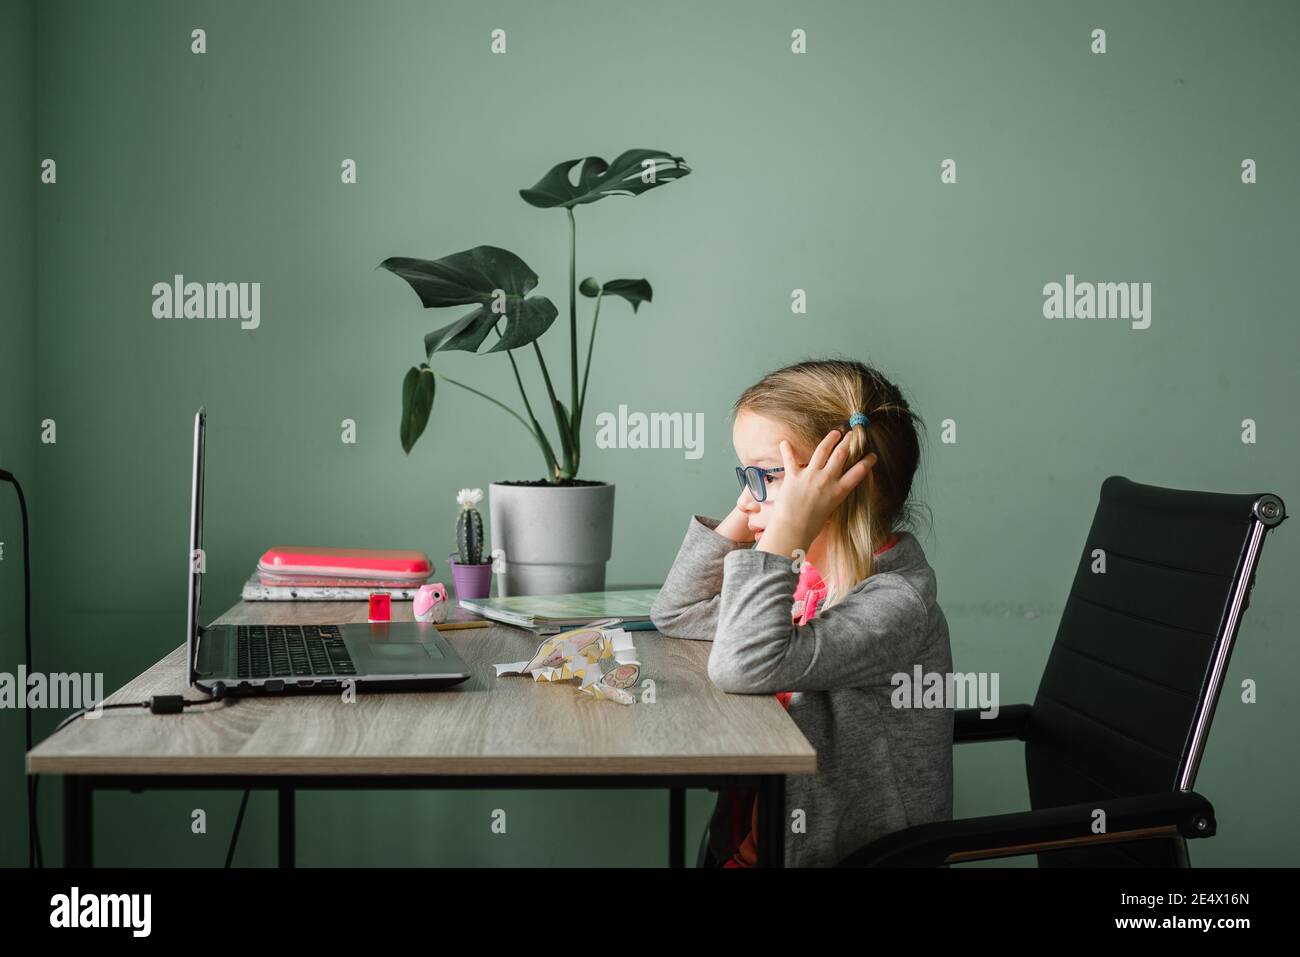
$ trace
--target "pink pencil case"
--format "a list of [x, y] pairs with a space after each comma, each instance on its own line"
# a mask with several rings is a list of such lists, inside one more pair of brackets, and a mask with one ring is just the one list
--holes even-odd
[[264, 553], [258, 564], [258, 573], [281, 577], [308, 577], [372, 579], [406, 583], [422, 583], [432, 574], [432, 564], [424, 553], [411, 550], [346, 549], [291, 546], [276, 546]]

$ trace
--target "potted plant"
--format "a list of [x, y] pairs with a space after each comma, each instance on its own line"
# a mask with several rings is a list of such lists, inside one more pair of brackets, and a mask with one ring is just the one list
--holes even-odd
[[[565, 209], [569, 226], [569, 385], [567, 405], [558, 393], [537, 341], [552, 325], [559, 312], [547, 297], [531, 295], [539, 278], [519, 256], [500, 247], [482, 245], [435, 260], [391, 257], [379, 265], [408, 282], [426, 308], [474, 306], [472, 311], [425, 336], [426, 361], [407, 370], [402, 387], [401, 445], [408, 454], [427, 426], [439, 378], [495, 404], [516, 419], [535, 441], [546, 464], [544, 479], [492, 482], [489, 497], [492, 555], [503, 558], [499, 589], [501, 595], [542, 594], [602, 590], [612, 543], [614, 485], [579, 479], [581, 433], [597, 325], [604, 297], [622, 298], [635, 311], [653, 295], [646, 279], [576, 280], [576, 207], [614, 195], [636, 196], [690, 173], [682, 158], [660, 150], [636, 149], [623, 152], [610, 164], [595, 156], [558, 163], [532, 187], [519, 193], [533, 207]], [[430, 368], [435, 354], [456, 351], [484, 354], [506, 353], [522, 400], [523, 413], [496, 398]], [[516, 351], [531, 350], [541, 373], [546, 397], [535, 407], [524, 388]], [[580, 362], [577, 294], [594, 300], [585, 358]], [[544, 416], [547, 408], [554, 420], [555, 444], [538, 420], [534, 408]], [[576, 164], [582, 163], [576, 183], [569, 176]]]
[[482, 518], [476, 507], [482, 498], [482, 490], [465, 488], [457, 494], [457, 501], [460, 508], [456, 522], [457, 554], [447, 557], [451, 568], [457, 599], [472, 599], [489, 597], [491, 585], [492, 561], [484, 559]]

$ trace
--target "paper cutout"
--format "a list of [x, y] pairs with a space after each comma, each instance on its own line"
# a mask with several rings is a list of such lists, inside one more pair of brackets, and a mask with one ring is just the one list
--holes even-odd
[[580, 679], [578, 691], [602, 700], [611, 700], [628, 705], [634, 703], [634, 696], [625, 689], [635, 685], [640, 673], [640, 666], [631, 634], [621, 628], [602, 628], [584, 627], [555, 635], [541, 641], [530, 660], [495, 665], [496, 676], [531, 674], [535, 681], [556, 681]]
[[612, 700], [625, 705], [632, 705], [635, 699], [633, 695], [627, 690], [607, 685], [601, 682], [596, 682], [584, 689], [579, 689], [579, 693], [585, 693], [598, 699]]

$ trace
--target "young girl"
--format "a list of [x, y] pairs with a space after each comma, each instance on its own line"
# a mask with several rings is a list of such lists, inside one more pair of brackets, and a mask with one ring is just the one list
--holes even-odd
[[[831, 866], [885, 833], [952, 816], [952, 710], [894, 707], [895, 675], [952, 671], [948, 626], [937, 601], [935, 575], [912, 532], [911, 486], [920, 460], [918, 422], [898, 388], [873, 369], [855, 361], [827, 360], [800, 363], [771, 372], [736, 401], [733, 437], [743, 487], [734, 509], [722, 521], [695, 515], [650, 616], [662, 635], [712, 641], [707, 674], [719, 689], [732, 693], [775, 693], [817, 752], [817, 773], [786, 777], [786, 812], [804, 811], [807, 832], [786, 834], [786, 866]], [[754, 866], [756, 854], [752, 792], [722, 792], [710, 825], [710, 852], [724, 867]]]

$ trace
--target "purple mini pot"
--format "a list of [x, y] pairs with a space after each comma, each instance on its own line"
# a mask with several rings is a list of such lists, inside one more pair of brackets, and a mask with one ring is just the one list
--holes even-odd
[[478, 564], [462, 564], [449, 558], [457, 601], [463, 599], [479, 599], [489, 597], [491, 588], [492, 565], [491, 561]]

